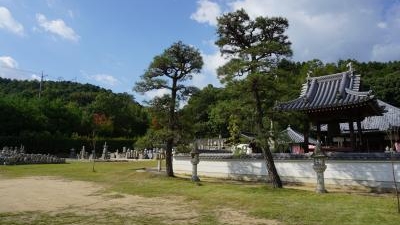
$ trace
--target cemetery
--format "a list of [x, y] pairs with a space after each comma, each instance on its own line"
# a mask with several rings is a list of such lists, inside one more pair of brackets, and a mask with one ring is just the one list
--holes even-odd
[[88, 160], [93, 161], [91, 160], [102, 161], [130, 161], [134, 160], [153, 159], [161, 159], [165, 158], [164, 153], [165, 155], [163, 148], [145, 149], [140, 150], [136, 149], [131, 149], [126, 147], [122, 147], [122, 151], [116, 149], [113, 151], [109, 150], [106, 142], [105, 142], [102, 149], [100, 157], [97, 157], [96, 152], [92, 150], [90, 154], [85, 148], [85, 146], [82, 146], [81, 150], [76, 154], [75, 149], [71, 149], [69, 157], [71, 159], [84, 160]]
[[11, 165], [32, 164], [54, 164], [65, 163], [65, 158], [61, 158], [47, 154], [29, 154], [25, 153], [25, 150], [23, 146], [19, 147], [21, 148], [16, 147], [12, 148], [7, 147], [3, 147], [1, 151], [0, 152], [0, 165]]

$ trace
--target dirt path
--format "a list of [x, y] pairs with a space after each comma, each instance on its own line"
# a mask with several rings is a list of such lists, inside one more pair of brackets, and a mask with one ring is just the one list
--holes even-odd
[[[38, 211], [52, 214], [63, 213], [72, 213], [78, 215], [92, 215], [105, 214], [111, 211], [122, 216], [137, 216], [144, 215], [152, 217], [163, 218], [163, 222], [167, 224], [195, 224], [199, 217], [199, 213], [192, 209], [191, 202], [187, 202], [182, 198], [174, 196], [173, 198], [150, 198], [116, 193], [106, 194], [103, 188], [93, 183], [80, 181], [71, 181], [50, 177], [27, 177], [29, 178], [8, 179], [0, 178], [0, 213], [22, 213], [28, 211]], [[247, 224], [251, 225], [262, 224], [272, 225], [279, 224], [277, 221], [253, 218], [249, 216], [246, 212], [233, 210], [228, 208], [216, 210], [217, 219], [223, 224]]]

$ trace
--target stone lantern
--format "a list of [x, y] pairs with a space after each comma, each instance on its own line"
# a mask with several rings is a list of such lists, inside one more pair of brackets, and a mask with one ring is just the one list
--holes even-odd
[[315, 171], [317, 175], [317, 186], [315, 191], [318, 193], [325, 193], [327, 192], [325, 188], [324, 181], [324, 171], [325, 171], [327, 167], [325, 163], [326, 156], [321, 150], [321, 144], [319, 140], [318, 139], [315, 149], [315, 151], [312, 157], [313, 157], [314, 161], [313, 168]]
[[192, 151], [190, 152], [191, 156], [192, 171], [192, 175], [191, 180], [195, 182], [199, 182], [200, 180], [197, 174], [197, 164], [198, 164], [200, 160], [199, 159], [199, 154], [197, 142], [194, 142], [194, 145]]

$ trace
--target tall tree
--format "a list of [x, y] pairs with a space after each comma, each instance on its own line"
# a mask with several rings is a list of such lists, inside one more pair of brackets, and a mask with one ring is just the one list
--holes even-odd
[[203, 60], [198, 50], [193, 47], [186, 45], [179, 41], [164, 51], [162, 54], [155, 57], [145, 72], [141, 77], [141, 81], [136, 83], [134, 89], [136, 92], [143, 93], [153, 90], [162, 89], [166, 89], [170, 91], [169, 94], [170, 100], [168, 109], [168, 124], [167, 129], [171, 135], [168, 135], [166, 142], [166, 168], [167, 176], [174, 176], [172, 164], [172, 150], [174, 142], [174, 133], [177, 123], [176, 110], [177, 104], [177, 100], [184, 99], [196, 89], [195, 87], [185, 85], [185, 81], [192, 79], [193, 75], [199, 73], [203, 65]]
[[229, 60], [227, 63], [218, 69], [218, 74], [221, 80], [227, 82], [231, 82], [244, 77], [243, 82], [243, 87], [252, 94], [256, 115], [256, 125], [259, 142], [268, 170], [269, 178], [275, 188], [282, 188], [282, 183], [276, 170], [275, 166], [268, 142], [270, 134], [265, 128], [263, 119], [266, 115], [265, 110], [267, 106], [271, 107], [274, 103], [273, 94], [274, 96], [274, 70], [283, 57], [292, 56], [289, 39], [284, 33], [288, 27], [288, 22], [285, 18], [277, 17], [258, 17], [251, 19], [244, 9], [225, 14], [218, 18], [217, 30], [218, 38], [216, 42], [220, 49], [221, 54], [227, 56]]

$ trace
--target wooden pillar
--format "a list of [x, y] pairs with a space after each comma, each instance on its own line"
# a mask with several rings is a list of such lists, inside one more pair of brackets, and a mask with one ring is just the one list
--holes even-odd
[[319, 122], [318, 121], [316, 125], [317, 127], [317, 139], [321, 144], [321, 123]]
[[349, 124], [350, 135], [350, 139], [351, 147], [353, 151], [356, 150], [356, 145], [355, 141], [354, 128], [353, 121], [350, 121]]
[[364, 148], [363, 141], [361, 123], [361, 121], [359, 120], [357, 120], [357, 123], [358, 137], [359, 142], [358, 146], [358, 150], [360, 151], [364, 151], [363, 146]]
[[303, 130], [304, 136], [304, 152], [307, 153], [309, 152], [309, 146], [308, 148], [309, 142], [309, 138], [310, 124], [308, 120], [305, 120], [304, 127], [304, 132]]

